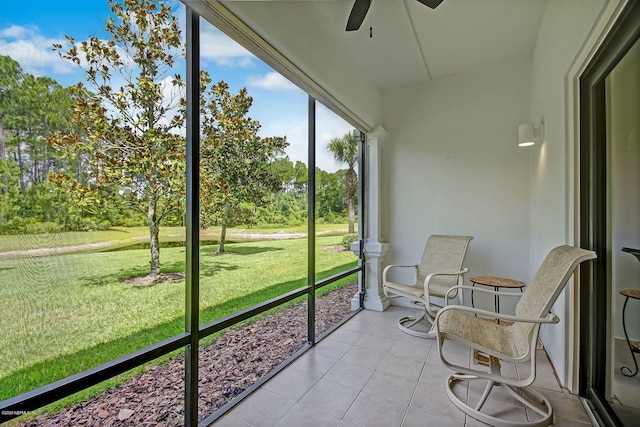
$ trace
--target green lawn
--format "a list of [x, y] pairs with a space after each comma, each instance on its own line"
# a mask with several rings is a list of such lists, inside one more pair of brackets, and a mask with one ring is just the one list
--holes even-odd
[[[82, 253], [0, 261], [0, 332], [0, 401], [128, 353], [184, 331], [185, 280], [148, 287], [134, 287], [120, 283], [120, 279], [146, 274], [149, 260], [148, 249], [108, 252]], [[228, 244], [226, 255], [211, 255], [216, 246], [202, 246], [200, 255], [201, 322], [208, 322], [306, 284], [307, 239], [290, 240], [258, 241]], [[322, 251], [324, 247], [341, 244], [341, 235], [317, 238], [317, 270], [327, 276], [356, 265], [356, 257], [350, 252]], [[184, 247], [161, 249], [162, 272], [184, 272]], [[64, 236], [65, 241], [72, 241], [72, 236]]]
[[[101, 243], [108, 243], [113, 247], [119, 247], [137, 243], [148, 242], [149, 238], [149, 227], [113, 227], [108, 230], [102, 231], [80, 232], [69, 232], [53, 234], [29, 235], [0, 235], [0, 260], [3, 252], [16, 251], [23, 251], [33, 249], [53, 247], [63, 247], [75, 245], [83, 245]], [[256, 236], [268, 234], [277, 234], [306, 233], [307, 225], [285, 228], [279, 227], [233, 228], [227, 229], [227, 240], [232, 241], [256, 240]], [[167, 242], [183, 241], [185, 237], [185, 227], [160, 227], [160, 242]], [[347, 224], [316, 224], [316, 235], [344, 235], [347, 231]], [[201, 240], [218, 240], [220, 233], [220, 227], [211, 227], [201, 231]]]

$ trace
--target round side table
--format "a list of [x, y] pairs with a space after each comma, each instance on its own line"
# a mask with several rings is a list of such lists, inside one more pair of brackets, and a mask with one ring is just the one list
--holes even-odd
[[[496, 292], [501, 288], [519, 289], [522, 294], [525, 283], [521, 281], [513, 279], [490, 276], [475, 276], [470, 278], [473, 287], [477, 284], [493, 287]], [[500, 300], [499, 295], [494, 295], [494, 311], [498, 313], [500, 312]], [[471, 293], [472, 306], [474, 306], [473, 289]], [[500, 324], [500, 320], [498, 318], [496, 323]]]
[[627, 305], [629, 298], [640, 300], [640, 290], [621, 290], [619, 293], [625, 296], [625, 300], [622, 313], [623, 327], [624, 332], [626, 341], [629, 347], [634, 364], [636, 370], [632, 372], [630, 368], [626, 367], [621, 367], [621, 372], [626, 376], [630, 377], [635, 376], [638, 372], [638, 364], [635, 357], [635, 353], [640, 353], [640, 342], [636, 341], [636, 342], [630, 340], [627, 332], [625, 320], [625, 313]]

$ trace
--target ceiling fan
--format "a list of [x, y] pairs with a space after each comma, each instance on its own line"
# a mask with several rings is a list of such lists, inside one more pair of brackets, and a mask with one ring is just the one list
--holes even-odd
[[[365, 18], [369, 8], [372, 0], [355, 0], [355, 2], [350, 13], [346, 27], [346, 31], [351, 31], [358, 30]], [[416, 0], [423, 4], [432, 9], [434, 9], [441, 4], [443, 0]]]

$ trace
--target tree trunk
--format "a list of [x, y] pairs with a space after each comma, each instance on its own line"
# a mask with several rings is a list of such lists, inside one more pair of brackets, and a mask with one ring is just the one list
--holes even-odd
[[355, 233], [355, 206], [354, 199], [349, 197], [348, 202], [348, 233], [352, 234]]
[[35, 150], [33, 146], [31, 146], [30, 154], [31, 158], [30, 177], [31, 186], [36, 185], [34, 184], [38, 181], [37, 176], [37, 171], [39, 167], [39, 164], [36, 158], [35, 154]]
[[152, 276], [160, 274], [160, 255], [159, 232], [159, 220], [157, 216], [156, 200], [150, 198], [148, 208], [147, 216], [150, 234], [150, 253], [151, 257], [150, 262], [150, 268], [149, 275]]
[[19, 181], [21, 192], [21, 194], [25, 194], [26, 192], [24, 177], [23, 166], [22, 158], [21, 145], [20, 141], [18, 141], [17, 147], [18, 151], [18, 155], [19, 175]]
[[348, 211], [349, 229], [349, 233], [351, 234], [355, 233], [355, 197], [358, 187], [358, 181], [357, 174], [353, 168], [353, 164], [349, 164], [349, 168], [345, 174], [348, 203]]
[[0, 160], [7, 160], [5, 141], [4, 136], [3, 121], [4, 113], [0, 113]]
[[[4, 136], [3, 121], [4, 113], [0, 113], [0, 160], [4, 161], [8, 160], [7, 159], [6, 149]], [[8, 181], [9, 177], [5, 176], [3, 180], [3, 195], [4, 193], [5, 206], [8, 205]]]
[[44, 150], [43, 157], [44, 155], [43, 164], [43, 171], [42, 182], [46, 182], [48, 178], [49, 167], [48, 150], [48, 146], [46, 145], [44, 146]]
[[[43, 147], [43, 161], [42, 182], [46, 181], [48, 177], [49, 166], [48, 163], [48, 142], [45, 141]], [[46, 115], [43, 120], [43, 134], [45, 137], [48, 136], [48, 129]]]
[[218, 253], [224, 253], [225, 251], [226, 232], [227, 226], [226, 227], [226, 222], [223, 221], [221, 228], [221, 233], [220, 237]]
[[78, 167], [77, 171], [78, 173], [78, 178], [77, 180], [79, 184], [83, 184], [83, 168], [82, 153], [78, 153], [77, 157]]

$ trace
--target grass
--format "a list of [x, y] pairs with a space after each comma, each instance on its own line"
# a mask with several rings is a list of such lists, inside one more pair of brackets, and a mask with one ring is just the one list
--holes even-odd
[[[69, 232], [53, 234], [29, 235], [0, 235], [0, 252], [19, 251], [42, 248], [71, 246], [76, 245], [83, 245], [107, 242], [113, 247], [121, 247], [138, 243], [149, 242], [149, 232], [148, 227], [113, 227], [108, 230], [102, 231], [80, 232]], [[286, 228], [273, 226], [249, 228], [230, 228], [227, 232], [227, 240], [232, 241], [257, 240], [253, 236], [266, 234], [307, 233], [307, 225]], [[160, 242], [177, 242], [185, 240], [185, 227], [160, 227]], [[316, 224], [316, 235], [344, 235], [347, 231], [347, 224]], [[211, 227], [200, 231], [202, 240], [214, 241], [220, 237], [220, 227]], [[80, 252], [84, 251], [79, 247]]]
[[[0, 331], [11, 331], [0, 336], [0, 401], [147, 346], [184, 330], [185, 280], [148, 287], [133, 287], [120, 283], [121, 279], [147, 274], [149, 253], [147, 249], [89, 253], [0, 261]], [[225, 255], [210, 255], [217, 247], [202, 245], [200, 253], [201, 323], [216, 319], [306, 284], [306, 267], [307, 239], [293, 239], [277, 241], [259, 241], [229, 244]], [[317, 238], [316, 270], [328, 276], [355, 265], [356, 257], [350, 252], [324, 252], [321, 248], [341, 244], [340, 235]], [[162, 249], [161, 258], [163, 272], [184, 272], [184, 247]]]

